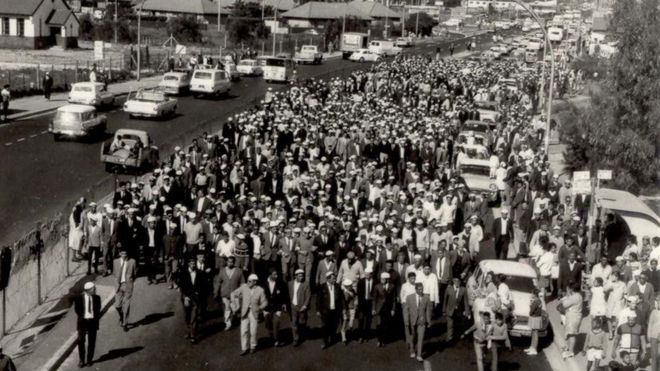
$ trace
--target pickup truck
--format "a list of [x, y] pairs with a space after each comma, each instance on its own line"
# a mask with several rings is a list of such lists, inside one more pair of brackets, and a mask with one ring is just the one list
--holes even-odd
[[159, 156], [159, 151], [153, 142], [148, 133], [142, 130], [128, 129], [118, 129], [114, 135], [113, 142], [102, 144], [100, 159], [105, 165], [106, 171], [113, 172], [118, 169], [133, 170], [152, 168], [158, 164]]
[[123, 106], [123, 110], [128, 113], [130, 118], [139, 117], [148, 117], [161, 118], [174, 116], [177, 108], [177, 99], [166, 96], [162, 90], [154, 89], [140, 89], [134, 93], [130, 93], [126, 101]]
[[313, 45], [303, 45], [300, 51], [295, 53], [293, 61], [298, 64], [304, 64], [308, 63], [315, 64], [321, 64], [322, 60], [322, 53], [319, 51], [317, 46]]

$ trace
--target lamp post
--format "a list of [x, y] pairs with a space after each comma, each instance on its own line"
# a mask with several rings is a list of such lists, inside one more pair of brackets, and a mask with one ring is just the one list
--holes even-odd
[[[526, 4], [519, 0], [514, 0], [517, 4], [530, 14], [540, 26], [544, 36], [544, 52], [546, 46], [547, 46], [551, 55], [551, 69], [548, 91], [548, 98], [546, 104], [547, 113], [546, 116], [545, 135], [544, 146], [546, 154], [548, 153], [550, 136], [550, 126], [552, 110], [553, 91], [555, 67], [555, 56], [553, 48], [548, 36], [547, 31], [544, 24], [535, 12], [530, 9]], [[545, 65], [545, 51], [544, 53], [544, 67]]]
[[140, 81], [141, 75], [141, 14], [143, 7], [144, 4], [146, 0], [142, 0], [140, 4], [140, 6], [138, 10], [137, 33], [137, 70], [136, 77], [137, 81]]

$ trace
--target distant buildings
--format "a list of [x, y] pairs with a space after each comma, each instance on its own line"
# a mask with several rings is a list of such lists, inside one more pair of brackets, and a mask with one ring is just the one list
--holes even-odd
[[79, 21], [65, 1], [61, 0], [0, 0], [0, 48], [13, 48], [36, 49], [46, 48], [55, 45], [59, 45], [66, 48], [77, 46], [77, 38], [79, 34]]

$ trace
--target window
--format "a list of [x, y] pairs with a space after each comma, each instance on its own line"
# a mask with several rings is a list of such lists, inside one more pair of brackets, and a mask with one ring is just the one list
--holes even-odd
[[17, 36], [24, 36], [24, 19], [17, 19]]
[[2, 18], [2, 29], [1, 31], [3, 35], [9, 35], [10, 33], [10, 22], [9, 18]]

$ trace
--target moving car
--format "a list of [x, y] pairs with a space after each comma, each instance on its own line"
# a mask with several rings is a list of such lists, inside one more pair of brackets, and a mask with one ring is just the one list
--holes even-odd
[[105, 115], [99, 115], [94, 107], [86, 105], [69, 104], [60, 107], [57, 109], [54, 117], [49, 124], [48, 131], [53, 134], [54, 140], [58, 141], [63, 137], [82, 137], [90, 135], [101, 134], [105, 132], [107, 125], [107, 119]]
[[472, 120], [468, 120], [460, 127], [461, 131], [474, 131], [474, 132], [483, 134], [485, 137], [490, 131], [490, 125], [487, 123], [482, 121]]
[[380, 62], [381, 58], [381, 56], [380, 55], [375, 53], [368, 49], [361, 49], [354, 52], [353, 52], [349, 58], [349, 60], [353, 61], [362, 62]]
[[194, 97], [205, 96], [215, 96], [227, 94], [231, 87], [231, 83], [226, 72], [222, 70], [212, 69], [203, 69], [201, 70], [195, 70], [192, 77], [190, 85], [191, 85], [190, 90]]
[[409, 47], [413, 46], [413, 41], [411, 37], [398, 37], [395, 42], [395, 46], [400, 47]]
[[137, 92], [129, 94], [123, 108], [124, 112], [128, 113], [130, 118], [139, 117], [167, 117], [174, 116], [177, 108], [177, 99], [166, 96], [163, 91], [161, 91], [154, 89], [139, 89]]
[[385, 57], [398, 55], [402, 53], [402, 48], [395, 46], [394, 42], [390, 40], [374, 40], [369, 43], [369, 50], [374, 53]]
[[263, 70], [261, 66], [257, 60], [251, 59], [244, 59], [239, 62], [237, 66], [237, 70], [241, 75], [246, 76], [259, 76], [263, 74]]
[[313, 64], [321, 64], [323, 57], [322, 53], [321, 53], [316, 45], [303, 45], [299, 51], [295, 53], [293, 60], [295, 63], [302, 64], [310, 63]]
[[72, 84], [71, 90], [68, 97], [68, 102], [74, 104], [83, 104], [97, 107], [104, 106], [108, 106], [114, 104], [114, 95], [106, 90], [104, 84], [100, 82], [81, 82]]
[[180, 95], [185, 93], [190, 90], [190, 76], [188, 72], [176, 71], [172, 71], [164, 74], [161, 80], [157, 86], [162, 89], [163, 92], [167, 94]]
[[[505, 260], [482, 260], [468, 280], [467, 287], [467, 292], [473, 308], [473, 316], [476, 322], [480, 322], [479, 312], [489, 312], [490, 310], [486, 305], [486, 282], [485, 278], [488, 273], [507, 276], [506, 283], [509, 287], [513, 306], [513, 319], [509, 325], [509, 334], [514, 337], [526, 337], [531, 336], [531, 329], [528, 324], [528, 318], [532, 292], [537, 284], [538, 276], [534, 268], [529, 264]], [[547, 336], [548, 318], [544, 311], [542, 318], [542, 328], [539, 332], [539, 336]]]
[[136, 170], [141, 169], [152, 168], [158, 164], [159, 156], [159, 150], [153, 143], [148, 133], [142, 130], [126, 129], [118, 129], [115, 133], [112, 143], [104, 143], [101, 148], [101, 161], [105, 163], [106, 171], [111, 172], [119, 168]]
[[290, 58], [283, 56], [277, 56], [273, 57], [266, 57], [264, 66], [263, 67], [263, 77], [266, 82], [287, 82], [294, 76], [295, 72], [294, 63]]
[[490, 190], [490, 185], [496, 181], [490, 178], [490, 162], [487, 158], [486, 160], [473, 159], [466, 157], [458, 163], [458, 172], [463, 181], [470, 191], [481, 192]]

